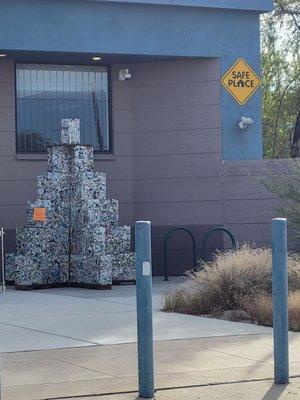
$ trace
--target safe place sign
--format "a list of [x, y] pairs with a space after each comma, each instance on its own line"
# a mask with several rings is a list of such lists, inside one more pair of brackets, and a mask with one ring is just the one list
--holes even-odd
[[221, 81], [223, 85], [227, 90], [235, 99], [240, 105], [244, 105], [261, 85], [261, 80], [258, 76], [253, 70], [247, 63], [244, 59], [240, 58], [235, 63], [230, 69], [226, 72]]

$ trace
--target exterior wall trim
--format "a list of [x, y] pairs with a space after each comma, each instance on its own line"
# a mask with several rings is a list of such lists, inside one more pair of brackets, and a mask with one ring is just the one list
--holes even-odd
[[194, 7], [216, 8], [223, 9], [229, 9], [244, 10], [262, 12], [268, 12], [273, 10], [273, 0], [207, 0], [78, 0], [81, 1], [112, 2], [123, 3], [130, 3], [146, 5], [164, 5], [171, 6]]

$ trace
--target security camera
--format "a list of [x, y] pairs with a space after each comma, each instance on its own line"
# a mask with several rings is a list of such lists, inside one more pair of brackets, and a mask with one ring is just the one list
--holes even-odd
[[120, 69], [119, 72], [119, 80], [121, 81], [130, 80], [132, 77], [132, 75], [129, 69], [125, 68], [127, 69]]
[[245, 130], [246, 129], [254, 123], [254, 121], [249, 117], [242, 116], [239, 123], [239, 127], [241, 130]]

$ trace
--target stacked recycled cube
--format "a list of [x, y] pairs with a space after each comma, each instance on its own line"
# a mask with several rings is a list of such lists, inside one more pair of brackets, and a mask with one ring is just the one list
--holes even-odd
[[27, 226], [17, 229], [17, 252], [6, 256], [6, 278], [8, 282], [14, 282], [17, 289], [29, 289], [33, 288], [71, 285], [101, 288], [110, 288], [113, 282], [135, 281], [134, 255], [131, 251], [131, 237], [130, 226], [118, 226], [118, 200], [106, 199], [106, 177], [104, 173], [94, 172], [93, 146], [79, 145], [80, 139], [79, 120], [69, 119], [62, 121], [61, 144], [52, 146], [48, 149], [48, 171], [38, 177], [38, 192], [37, 201], [27, 203]]

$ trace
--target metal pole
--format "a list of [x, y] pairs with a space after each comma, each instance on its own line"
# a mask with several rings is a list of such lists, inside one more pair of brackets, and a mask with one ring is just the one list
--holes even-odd
[[138, 363], [139, 385], [139, 394], [140, 398], [154, 398], [154, 373], [153, 350], [153, 326], [152, 303], [152, 276], [151, 253], [151, 223], [148, 221], [139, 221], [135, 223], [135, 238], [136, 260], [136, 283], [137, 305], [137, 322], [138, 344]]
[[2, 292], [5, 293], [6, 291], [5, 275], [5, 271], [4, 254], [4, 229], [2, 226], [1, 231], [1, 258], [2, 276]]
[[[4, 258], [4, 228], [2, 227], [0, 231], [1, 239], [1, 258], [2, 276], [2, 293], [5, 293], [6, 289], [5, 281], [5, 277]], [[0, 352], [0, 400], [2, 399], [2, 362], [1, 357], [2, 359], [1, 349]]]
[[0, 354], [0, 400], [2, 399], [2, 362], [1, 358], [2, 356], [1, 351]]
[[289, 382], [289, 335], [288, 312], [288, 284], [287, 261], [287, 220], [283, 218], [277, 218], [272, 220], [272, 244], [273, 266], [273, 318], [274, 340], [274, 357], [275, 379], [275, 384], [285, 384]]

